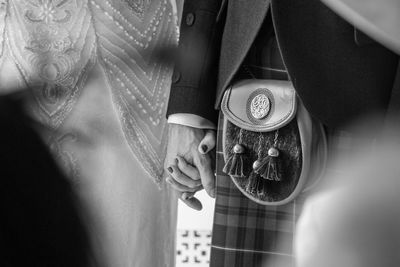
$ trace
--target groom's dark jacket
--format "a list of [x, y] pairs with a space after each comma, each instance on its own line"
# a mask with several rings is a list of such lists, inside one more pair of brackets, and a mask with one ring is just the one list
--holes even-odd
[[173, 77], [168, 114], [183, 113], [197, 114], [216, 123], [217, 117], [216, 112], [225, 89], [234, 81], [234, 77], [256, 37], [262, 24], [272, 22], [264, 20], [268, 11], [271, 13], [276, 36], [285, 65], [296, 90], [309, 112], [329, 127], [339, 127], [355, 119], [373, 112], [384, 114], [389, 100], [399, 58], [396, 54], [369, 38], [317, 0], [185, 0], [182, 17], [178, 58]]

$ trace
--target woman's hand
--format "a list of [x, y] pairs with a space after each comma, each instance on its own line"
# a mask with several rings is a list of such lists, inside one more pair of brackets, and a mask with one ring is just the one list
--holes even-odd
[[199, 129], [181, 125], [171, 124], [170, 129], [167, 156], [165, 162], [165, 167], [169, 175], [167, 181], [177, 192], [181, 200], [190, 207], [199, 210], [203, 209], [200, 201], [194, 197], [194, 193], [204, 188], [211, 197], [215, 197], [215, 176], [213, 170], [215, 155], [209, 151], [214, 151], [215, 145], [215, 131]]

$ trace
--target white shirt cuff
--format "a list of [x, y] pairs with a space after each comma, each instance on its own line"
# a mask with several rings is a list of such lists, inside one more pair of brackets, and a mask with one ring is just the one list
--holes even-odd
[[212, 129], [216, 130], [216, 125], [212, 122], [200, 116], [194, 114], [184, 113], [175, 113], [177, 114], [173, 114], [169, 115], [168, 119], [168, 123], [177, 124], [183, 125], [195, 128], [204, 129]]

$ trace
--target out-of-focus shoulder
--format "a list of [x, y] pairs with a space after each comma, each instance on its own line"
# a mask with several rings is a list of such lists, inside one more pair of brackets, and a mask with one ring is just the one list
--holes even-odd
[[400, 54], [400, 30], [399, 32], [400, 24], [400, 1], [396, 0], [382, 0], [378, 1], [374, 0], [322, 0], [322, 2], [350, 23], [376, 41], [384, 45], [398, 54]]

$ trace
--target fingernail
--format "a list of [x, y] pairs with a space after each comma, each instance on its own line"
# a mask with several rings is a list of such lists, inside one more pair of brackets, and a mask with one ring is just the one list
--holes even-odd
[[208, 148], [207, 145], [203, 145], [201, 146], [203, 153], [207, 152]]
[[168, 167], [168, 169], [167, 169], [169, 173], [173, 173], [173, 171], [172, 167]]

